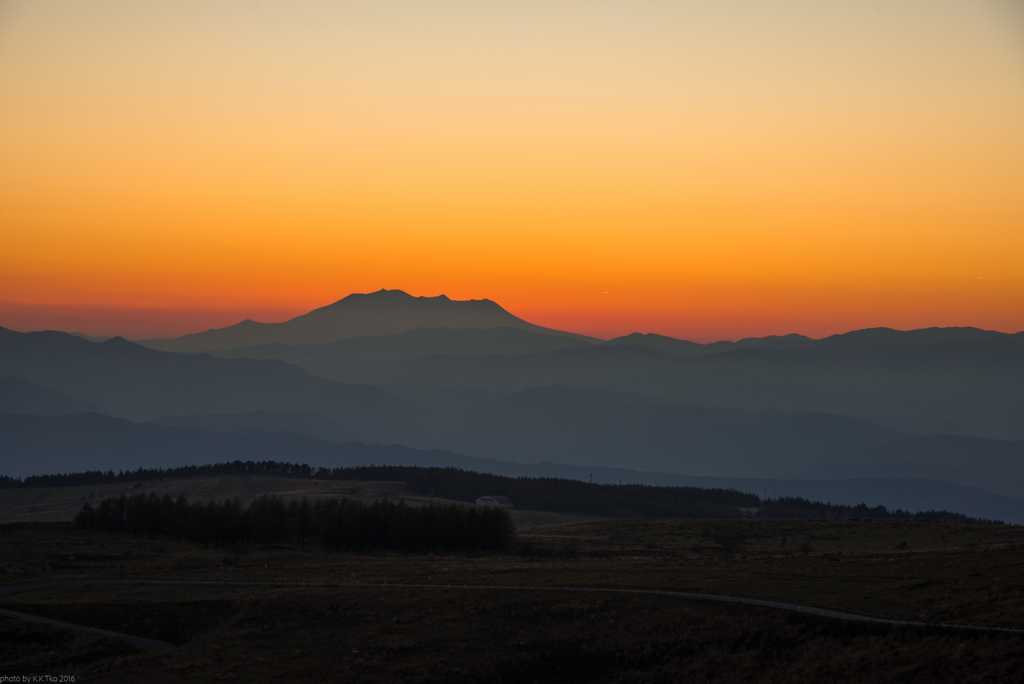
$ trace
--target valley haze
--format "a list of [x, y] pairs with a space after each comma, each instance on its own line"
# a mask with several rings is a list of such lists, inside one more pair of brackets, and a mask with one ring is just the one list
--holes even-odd
[[70, 471], [167, 467], [220, 460], [215, 454], [245, 455], [324, 466], [381, 463], [456, 467], [492, 473], [667, 485], [699, 484], [854, 504], [862, 502], [909, 510], [948, 509], [974, 516], [1024, 523], [1024, 335], [968, 328], [935, 328], [907, 331], [878, 328], [813, 339], [798, 334], [702, 344], [641, 332], [607, 341], [537, 326], [511, 315], [494, 301], [411, 296], [397, 289], [354, 295], [281, 324], [248, 322], [168, 340], [103, 339], [52, 331], [23, 333], [0, 329], [0, 404], [4, 474], [17, 477]]

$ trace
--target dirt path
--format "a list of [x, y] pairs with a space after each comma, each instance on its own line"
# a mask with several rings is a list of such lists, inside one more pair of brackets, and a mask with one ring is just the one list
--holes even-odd
[[[346, 588], [351, 587], [482, 590], [501, 590], [618, 593], [667, 596], [745, 604], [816, 615], [841, 620], [853, 620], [889, 624], [1021, 633], [1021, 629], [968, 625], [906, 621], [866, 616], [802, 605], [708, 594], [661, 590], [583, 587], [564, 587], [492, 585], [395, 584], [355, 583], [333, 584], [326, 583], [231, 581], [203, 580], [149, 580], [109, 579], [56, 581], [0, 587], [0, 595], [42, 590], [82, 586], [116, 585], [201, 585]], [[155, 651], [173, 648], [171, 644], [143, 638], [50, 619], [0, 608], [0, 615], [37, 622], [79, 631], [90, 631], [108, 635], [121, 639], [130, 645], [148, 651]]]
[[0, 608], [0, 615], [13, 618], [50, 625], [55, 627], [77, 631], [102, 634], [123, 640], [131, 646], [147, 651], [157, 651], [174, 648], [172, 644], [144, 638], [61, 621]]

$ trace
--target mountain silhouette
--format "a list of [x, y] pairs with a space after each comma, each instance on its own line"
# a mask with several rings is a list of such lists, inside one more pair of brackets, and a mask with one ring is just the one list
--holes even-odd
[[[694, 477], [847, 479], [851, 478], [906, 477], [948, 481], [1024, 498], [1024, 442], [946, 435], [916, 436], [889, 430], [865, 420], [832, 414], [702, 407], [641, 395], [552, 386], [535, 387], [436, 416], [432, 434], [423, 434], [421, 446], [492, 460], [526, 463], [540, 461], [583, 467], [629, 468]], [[207, 429], [236, 435], [268, 430], [296, 432], [339, 443], [349, 439], [332, 420], [307, 414], [243, 414], [167, 417], [152, 422], [163, 425]]]
[[334, 444], [295, 432], [283, 431], [257, 431], [232, 434], [201, 429], [192, 429], [135, 422], [91, 413], [72, 416], [51, 417], [0, 413], [0, 472], [16, 478], [36, 474], [165, 467], [253, 460], [272, 460], [335, 467], [377, 464], [470, 467], [479, 465], [478, 460], [459, 455], [413, 449], [400, 445], [387, 446], [358, 443]]
[[0, 472], [14, 477], [93, 470], [128, 470], [253, 460], [304, 463], [317, 467], [347, 467], [365, 465], [415, 465], [427, 467], [452, 467], [513, 477], [557, 477], [611, 484], [621, 482], [665, 486], [723, 487], [760, 494], [766, 487], [770, 496], [798, 496], [854, 506], [862, 502], [907, 510], [951, 510], [974, 516], [1024, 523], [1024, 500], [998, 495], [983, 489], [923, 478], [885, 477], [839, 480], [696, 477], [623, 468], [569, 465], [546, 462], [519, 463], [473, 457], [441, 450], [418, 450], [399, 445], [382, 446], [353, 443], [334, 444], [291, 431], [262, 431], [227, 433], [140, 423], [94, 414], [49, 417], [0, 413]]
[[[912, 476], [980, 487], [1024, 499], [1024, 441], [949, 435], [910, 435], [880, 427], [873, 422], [839, 415], [808, 412], [755, 411], [697, 406], [643, 396], [561, 387], [533, 388], [471, 408], [434, 446], [455, 452], [499, 460], [521, 460], [526, 453], [532, 459], [579, 465], [621, 466], [628, 462], [630, 468], [694, 476], [841, 479], [839, 472], [850, 477]], [[900, 471], [890, 468], [894, 464], [915, 464]]]
[[346, 385], [315, 377], [295, 366], [280, 361], [245, 359], [219, 359], [203, 354], [185, 355], [151, 350], [118, 337], [98, 344], [61, 332], [19, 333], [0, 328], [0, 376], [14, 376], [100, 405], [113, 416], [143, 421], [161, 416], [236, 413], [254, 411], [312, 411], [338, 421], [339, 428], [359, 440], [392, 444], [418, 438], [433, 422], [433, 411], [375, 387]]
[[637, 469], [692, 475], [764, 477], [792, 476], [811, 467], [849, 462], [854, 453], [906, 440], [905, 436], [859, 419], [818, 413], [792, 414], [697, 406], [643, 396], [558, 386], [536, 387], [473, 407], [457, 420], [435, 446], [464, 454], [501, 460], [542, 460], [577, 465], [622, 466], [625, 461]]
[[[1006, 333], [969, 327], [935, 327], [903, 331], [882, 327], [852, 331], [827, 337], [818, 342], [823, 346], [837, 344], [884, 344], [909, 346], [933, 344], [959, 340], [973, 340], [977, 341], [995, 339], [1013, 338], [1015, 336]], [[1022, 335], [1018, 334], [1018, 340]]]
[[488, 328], [511, 327], [540, 333], [596, 342], [600, 340], [570, 333], [545, 328], [527, 322], [513, 315], [491, 300], [452, 300], [444, 295], [433, 297], [415, 297], [399, 290], [381, 290], [370, 294], [352, 294], [332, 304], [282, 323], [261, 323], [249, 320], [224, 328], [186, 335], [178, 338], [141, 340], [140, 344], [155, 349], [178, 352], [211, 352], [278, 343], [293, 345], [325, 344], [343, 339], [399, 333], [420, 328]]
[[77, 332], [69, 332], [69, 334], [94, 342], [104, 342], [112, 338], [109, 336], [91, 336], [83, 333]]
[[165, 417], [155, 418], [149, 423], [156, 425], [194, 429], [200, 429], [233, 434], [247, 434], [269, 432], [297, 432], [326, 442], [343, 443], [354, 441], [348, 433], [339, 427], [338, 422], [319, 414], [307, 411], [295, 411], [279, 413], [267, 411], [255, 411], [234, 414], [196, 415]]
[[700, 355], [683, 355], [664, 351], [647, 344], [599, 345], [530, 355], [463, 358], [435, 355], [407, 361], [358, 364], [330, 359], [299, 363], [314, 374], [344, 382], [357, 382], [380, 386], [413, 385], [440, 390], [514, 392], [533, 387], [558, 384], [577, 388], [643, 394], [697, 405], [826, 412], [868, 419], [896, 430], [922, 434], [945, 433], [1024, 440], [1024, 346], [1019, 337], [999, 334], [976, 339], [962, 338], [917, 345], [859, 342], [854, 338], [797, 349], [740, 348]]
[[90, 412], [99, 413], [103, 412], [97, 404], [84, 400], [38, 385], [18, 377], [0, 377], [0, 413], [9, 413], [30, 414], [48, 416], [80, 414]]
[[640, 345], [647, 346], [669, 353], [688, 356], [698, 356], [740, 349], [755, 349], [791, 351], [828, 346], [854, 344], [878, 344], [908, 346], [915, 346], [960, 340], [986, 340], [998, 338], [1024, 340], [1024, 332], [1011, 334], [968, 327], [937, 327], [904, 331], [881, 327], [846, 332], [817, 340], [796, 334], [756, 338], [745, 338], [738, 341], [722, 341], [703, 344], [652, 333], [636, 333], [608, 340], [604, 345]]
[[669, 353], [688, 356], [699, 356], [736, 349], [781, 349], [788, 350], [812, 347], [820, 341], [796, 334], [781, 336], [769, 336], [761, 338], [745, 338], [736, 342], [724, 341], [702, 344], [651, 333], [633, 333], [628, 335], [612, 339], [603, 344], [611, 346], [634, 345], [648, 346]]
[[[239, 438], [287, 432], [326, 442], [359, 442], [443, 449], [470, 457], [525, 463], [543, 460], [578, 467], [633, 467], [681, 476], [772, 478], [904, 477], [951, 481], [1013, 494], [1024, 480], [1022, 442], [1024, 434], [1024, 338], [965, 327], [906, 331], [871, 329], [815, 340], [795, 335], [701, 345], [659, 336], [635, 335], [605, 344], [504, 325], [492, 327], [427, 327], [312, 345], [275, 345], [223, 352], [240, 358], [158, 351], [117, 337], [98, 343], [61, 332], [18, 333], [0, 328], [0, 383], [2, 406], [12, 413], [76, 413], [93, 409], [138, 422], [159, 419], [152, 427], [207, 430]], [[347, 298], [344, 311], [353, 312], [362, 302], [379, 314], [384, 302], [412, 302], [417, 310], [465, 303], [391, 292]], [[296, 364], [244, 355], [289, 353]]]
[[214, 352], [210, 355], [228, 358], [257, 358], [286, 360], [291, 363], [326, 360], [348, 360], [352, 359], [385, 360], [412, 359], [436, 354], [459, 357], [526, 354], [592, 346], [588, 341], [578, 338], [540, 333], [520, 328], [504, 326], [492, 328], [422, 328], [391, 334], [350, 338], [325, 344], [295, 345], [276, 343]]
[[504, 392], [557, 384], [594, 389], [611, 389], [617, 391], [632, 391], [621, 386], [631, 378], [648, 373], [660, 373], [695, 360], [659, 351], [647, 346], [595, 346], [563, 349], [545, 353], [521, 355], [496, 355], [480, 357], [459, 357], [433, 355], [411, 360], [372, 365], [356, 365], [327, 359], [298, 364], [313, 373], [330, 378], [366, 378], [358, 381], [381, 386], [404, 383], [447, 389], [481, 389]]
[[697, 356], [712, 352], [706, 345], [653, 333], [642, 333], [636, 332], [628, 335], [619, 337], [606, 341], [603, 345], [612, 346], [646, 346], [667, 353], [688, 356]]

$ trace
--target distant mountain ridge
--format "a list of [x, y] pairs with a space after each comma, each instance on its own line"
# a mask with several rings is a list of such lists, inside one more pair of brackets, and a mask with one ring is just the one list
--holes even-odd
[[598, 345], [529, 355], [472, 357], [430, 356], [404, 361], [359, 364], [328, 359], [298, 363], [313, 374], [349, 383], [359, 382], [383, 387], [413, 385], [438, 390], [508, 392], [549, 385], [640, 394], [704, 406], [825, 412], [864, 418], [902, 432], [974, 435], [1002, 439], [1024, 439], [1024, 343], [1018, 335], [997, 334], [981, 339], [959, 338], [927, 344], [911, 345], [835, 340], [798, 349], [742, 348], [697, 355], [671, 353], [647, 344]]
[[328, 359], [335, 360], [363, 359], [368, 360], [406, 360], [436, 354], [457, 357], [470, 357], [494, 355], [514, 355], [540, 353], [561, 349], [593, 346], [584, 339], [535, 332], [520, 328], [503, 326], [492, 328], [468, 328], [456, 329], [444, 327], [430, 328], [424, 327], [398, 333], [344, 339], [325, 344], [291, 345], [276, 343], [209, 353], [226, 358], [249, 358], [278, 359], [293, 363], [298, 363]]
[[186, 352], [213, 352], [278, 343], [290, 345], [326, 344], [344, 339], [400, 333], [419, 328], [487, 328], [510, 327], [545, 334], [599, 342], [593, 338], [534, 325], [513, 315], [491, 300], [452, 300], [444, 295], [433, 297], [415, 297], [400, 290], [382, 290], [372, 293], [350, 295], [334, 303], [281, 323], [263, 323], [247, 320], [228, 327], [190, 334], [175, 339], [152, 339], [138, 341], [144, 346], [163, 351]]
[[277, 360], [221, 359], [202, 354], [186, 355], [151, 350], [118, 337], [98, 344], [61, 332], [20, 333], [0, 328], [0, 376], [13, 376], [97, 404], [112, 415], [141, 421], [167, 415], [240, 413], [250, 411], [312, 411], [336, 420], [340, 429], [360, 441], [395, 443], [415, 438], [431, 425], [434, 412], [419, 404], [399, 398], [378, 387], [342, 384], [311, 375], [298, 367]]
[[148, 422], [154, 425], [191, 429], [197, 429], [245, 435], [257, 433], [278, 432], [297, 432], [327, 442], [339, 444], [356, 441], [333, 420], [309, 411], [295, 411], [278, 413], [267, 411], [255, 411], [234, 414], [196, 415], [157, 418]]
[[797, 334], [779, 336], [773, 335], [760, 338], [746, 338], [736, 341], [722, 341], [707, 343], [699, 343], [652, 333], [636, 333], [611, 339], [602, 344], [610, 346], [635, 345], [646, 346], [676, 355], [699, 356], [741, 349], [755, 349], [789, 351], [840, 345], [874, 345], [919, 346], [959, 340], [972, 340], [976, 341], [1003, 338], [1024, 342], [1024, 331], [1016, 333], [1006, 333], [969, 327], [936, 327], [903, 331], [890, 328], [878, 327], [851, 331], [816, 339]]
[[[483, 356], [491, 354], [524, 354], [555, 350], [559, 345], [503, 334], [508, 339], [484, 339], [479, 332], [501, 329], [574, 341], [563, 346], [644, 346], [679, 356], [703, 356], [741, 349], [791, 351], [850, 344], [916, 346], [963, 339], [979, 341], [1002, 337], [1024, 343], [1024, 331], [1012, 334], [969, 327], [928, 328], [904, 331], [881, 327], [857, 330], [816, 339], [797, 334], [704, 343], [698, 343], [654, 333], [635, 333], [607, 340], [535, 325], [513, 315], [492, 300], [453, 300], [444, 295], [418, 298], [400, 290], [381, 290], [373, 293], [353, 293], [333, 303], [281, 323], [264, 323], [248, 320], [226, 327], [194, 333], [171, 339], [145, 339], [137, 342], [152, 349], [185, 353], [212, 353], [233, 358], [276, 358], [295, 363], [329, 359], [408, 359], [435, 354], [458, 356]], [[423, 331], [448, 330], [447, 340]], [[476, 330], [476, 338], [461, 331]], [[104, 339], [82, 336], [94, 341]], [[415, 331], [419, 333], [397, 339]]]
[[611, 484], [620, 482], [667, 486], [725, 487], [760, 494], [765, 488], [772, 497], [788, 495], [852, 505], [862, 502], [907, 510], [945, 509], [975, 516], [1024, 523], [1024, 500], [998, 495], [986, 490], [922, 478], [889, 477], [852, 480], [820, 480], [695, 477], [622, 468], [557, 464], [548, 462], [518, 463], [467, 456], [446, 451], [413, 449], [399, 445], [382, 446], [357, 443], [329, 443], [295, 432], [228, 433], [137, 423], [95, 414], [49, 417], [0, 413], [0, 474], [18, 477], [36, 474], [183, 466], [242, 460], [270, 460], [305, 463], [315, 467], [346, 467], [366, 465], [417, 465], [427, 467], [452, 467], [513, 477], [557, 477]]
[[[535, 387], [438, 416], [433, 436], [425, 435], [419, 448], [434, 448], [478, 458], [525, 463], [542, 461], [570, 466], [612, 469], [621, 467], [693, 477], [833, 479], [896, 477], [952, 482], [1024, 499], [1024, 442], [944, 435], [914, 436], [891, 431], [867, 421], [832, 414], [745, 410], [696, 406], [644, 396], [553, 386]], [[275, 431], [296, 432], [339, 443], [343, 440], [333, 422], [308, 415], [252, 413], [246, 414], [165, 417], [153, 422], [161, 425], [205, 429], [235, 434]]]
[[96, 403], [76, 398], [49, 388], [41, 386], [18, 377], [0, 377], [0, 413], [27, 414], [47, 416], [72, 415], [87, 413], [104, 413]]
[[232, 433], [135, 422], [92, 413], [50, 417], [0, 413], [0, 474], [23, 477], [30, 474], [151, 467], [171, 467], [238, 460], [272, 460], [308, 463], [315, 466], [382, 465], [416, 464], [433, 465], [437, 462], [465, 467], [477, 459], [451, 454], [414, 449], [399, 445], [370, 445], [359, 442], [331, 443], [301, 433], [288, 431], [252, 431]]
[[[630, 335], [607, 343], [531, 326], [490, 302], [455, 302], [388, 291], [354, 296], [306, 316], [321, 333], [332, 325], [360, 329], [422, 323], [412, 329], [304, 345], [280, 343], [210, 353], [171, 353], [116, 338], [100, 342], [61, 332], [18, 333], [0, 328], [0, 379], [0, 408], [29, 417], [7, 418], [0, 432], [23, 425], [25, 441], [12, 443], [13, 433], [0, 435], [12, 467], [35, 467], [47, 444], [50, 456], [94, 468], [118, 451], [127, 467], [138, 467], [140, 457], [223, 460], [222, 451], [296, 460], [335, 459], [338, 444], [373, 444], [358, 451], [442, 449], [457, 463], [501, 462], [503, 471], [540, 472], [583, 468], [607, 475], [626, 466], [675, 478], [709, 477], [797, 483], [791, 492], [879, 493], [886, 479], [884, 503], [933, 501], [939, 494], [963, 498], [979, 516], [985, 494], [1024, 498], [1024, 336], [970, 328], [867, 329], [816, 340], [794, 334], [703, 345], [658, 335]], [[901, 481], [928, 493], [926, 498], [893, 500]], [[89, 410], [154, 425], [104, 421]], [[82, 414], [46, 423], [44, 414]]]

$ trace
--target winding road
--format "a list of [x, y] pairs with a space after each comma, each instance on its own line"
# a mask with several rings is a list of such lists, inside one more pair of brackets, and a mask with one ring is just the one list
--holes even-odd
[[[344, 588], [360, 587], [432, 589], [546, 591], [565, 592], [612, 593], [667, 596], [753, 605], [814, 615], [843, 620], [851, 620], [898, 625], [909, 625], [939, 628], [967, 629], [999, 632], [1024, 633], [1022, 629], [943, 623], [935, 623], [897, 620], [867, 616], [795, 604], [727, 596], [677, 591], [642, 589], [505, 585], [417, 584], [397, 583], [319, 583], [198, 580], [108, 579], [55, 581], [0, 587], [0, 595], [69, 587], [115, 585], [161, 585], [303, 587]], [[55, 620], [0, 608], [0, 615], [47, 624], [58, 627], [108, 635], [122, 640], [132, 646], [147, 651], [158, 651], [173, 648], [172, 644], [144, 638]]]

